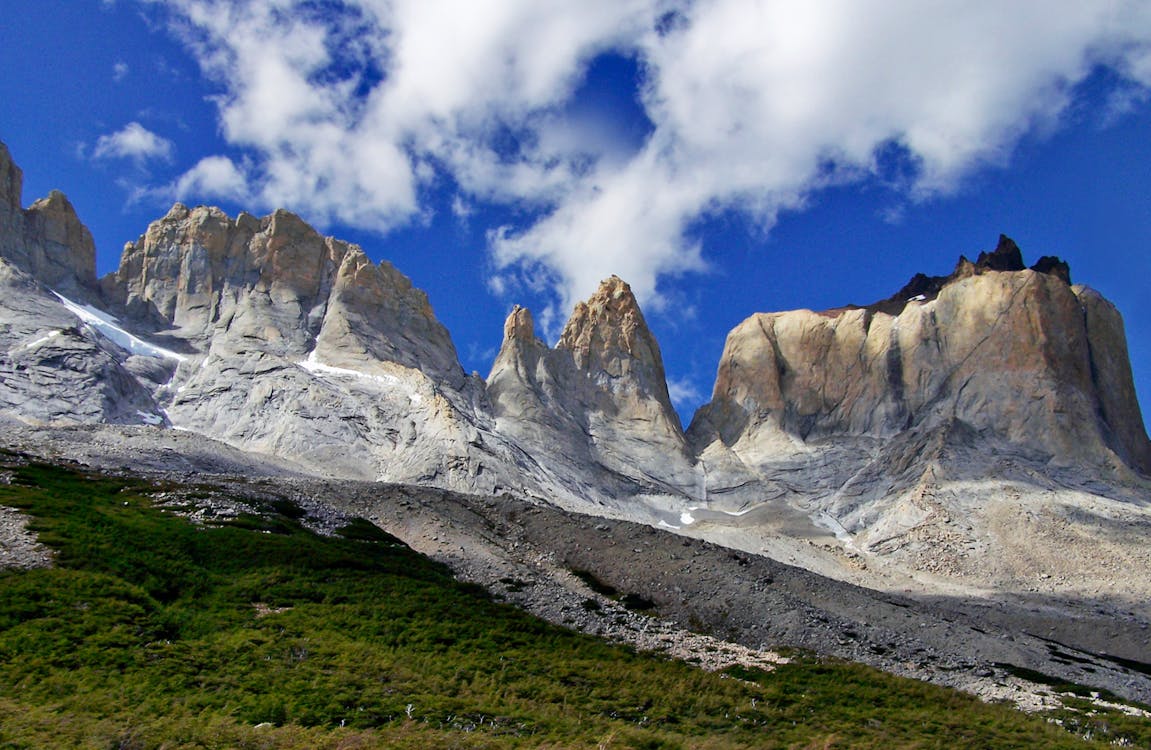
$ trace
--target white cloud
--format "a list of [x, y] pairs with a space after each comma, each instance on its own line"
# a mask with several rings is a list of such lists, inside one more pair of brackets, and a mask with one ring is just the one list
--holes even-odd
[[113, 81], [120, 84], [128, 75], [130, 71], [130, 68], [128, 64], [122, 61], [118, 61], [113, 66]]
[[94, 158], [125, 158], [133, 160], [140, 164], [148, 160], [156, 159], [167, 161], [171, 159], [174, 147], [170, 141], [148, 130], [137, 122], [131, 122], [119, 131], [101, 136], [97, 139], [93, 152]]
[[470, 205], [459, 195], [454, 195], [451, 204], [451, 212], [461, 224], [466, 225], [471, 216], [475, 213], [475, 209]]
[[696, 385], [687, 379], [677, 379], [669, 376], [667, 383], [670, 398], [673, 404], [677, 408], [684, 406], [694, 407], [704, 401], [704, 396]]
[[[484, 201], [535, 208], [537, 218], [524, 225], [496, 228], [489, 234], [499, 290], [514, 282], [550, 285], [557, 301], [540, 322], [556, 317], [611, 272], [626, 277], [643, 302], [660, 304], [659, 279], [707, 268], [706, 251], [691, 240], [690, 226], [713, 211], [742, 210], [768, 229], [781, 210], [802, 206], [805, 196], [829, 184], [869, 179], [883, 172], [878, 154], [898, 152], [909, 167], [901, 182], [910, 200], [955, 189], [972, 170], [1006, 162], [1023, 133], [1057, 127], [1076, 89], [1097, 65], [1110, 66], [1127, 80], [1127, 96], [1144, 96], [1151, 83], [1151, 4], [1138, 0], [1086, 3], [1079, 0], [812, 0], [802, 3], [756, 0], [347, 0], [335, 5], [290, 0], [165, 0], [205, 71], [224, 87], [218, 101], [223, 137], [253, 160], [245, 178], [231, 161], [209, 180], [199, 164], [182, 184], [246, 192], [265, 207], [285, 205], [321, 223], [340, 222], [383, 231], [426, 214], [420, 192], [446, 178], [464, 193], [458, 206]], [[638, 58], [644, 78], [639, 92], [652, 129], [645, 143], [623, 148], [604, 122], [574, 122], [562, 116], [590, 60], [608, 50]]]
[[246, 177], [232, 160], [223, 156], [210, 156], [201, 160], [191, 169], [180, 176], [170, 191], [176, 198], [181, 200], [222, 199], [241, 201], [251, 199]]

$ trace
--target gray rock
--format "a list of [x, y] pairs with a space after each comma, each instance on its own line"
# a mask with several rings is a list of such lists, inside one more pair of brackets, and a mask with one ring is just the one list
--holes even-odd
[[581, 511], [658, 525], [874, 587], [993, 586], [1023, 592], [1040, 584], [1062, 594], [1145, 592], [1114, 573], [1151, 581], [1151, 559], [1145, 554], [1151, 451], [1135, 398], [1121, 319], [1112, 306], [1087, 287], [1071, 286], [1067, 265], [1049, 257], [1028, 271], [1010, 239], [943, 277], [916, 276], [898, 295], [868, 307], [753, 315], [729, 334], [711, 402], [698, 412], [685, 436], [668, 396], [660, 351], [627, 284], [613, 277], [574, 311], [554, 349], [537, 338], [529, 311], [516, 308], [507, 320], [503, 345], [487, 381], [463, 373], [449, 333], [437, 320], [426, 296], [388, 263], [373, 264], [357, 246], [323, 236], [286, 210], [261, 218], [178, 204], [124, 249], [117, 272], [95, 282], [91, 239], [62, 194], [21, 209], [21, 173], [0, 146], [0, 422], [42, 425], [135, 425], [124, 438], [142, 442], [169, 425], [215, 439], [264, 463], [327, 476], [411, 483], [495, 496], [510, 495]]
[[517, 306], [506, 321], [504, 341], [488, 379], [488, 393], [499, 431], [515, 441], [562, 484], [593, 499], [626, 508], [631, 497], [651, 494], [690, 498], [700, 487], [698, 471], [669, 398], [660, 351], [627, 284], [613, 276], [586, 302], [578, 303], [554, 350], [535, 337], [531, 312]]
[[166, 419], [149, 391], [121, 363], [128, 355], [84, 325], [41, 285], [7, 261], [0, 257], [0, 410], [28, 424], [165, 424]]

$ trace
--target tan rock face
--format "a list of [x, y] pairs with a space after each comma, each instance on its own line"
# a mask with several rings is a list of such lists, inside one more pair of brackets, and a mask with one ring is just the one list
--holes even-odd
[[29, 241], [33, 274], [44, 283], [53, 287], [67, 287], [76, 284], [85, 288], [95, 287], [95, 245], [89, 230], [82, 224], [73, 207], [63, 193], [52, 191], [49, 196], [33, 203], [25, 213], [25, 231]]
[[10, 212], [20, 210], [22, 206], [22, 171], [14, 162], [6, 145], [0, 142], [0, 212], [6, 211]]
[[594, 380], [608, 386], [631, 389], [655, 400], [678, 425], [678, 418], [670, 404], [660, 349], [649, 329], [630, 287], [618, 277], [613, 276], [603, 282], [595, 294], [585, 302], [578, 303], [564, 328], [556, 348], [571, 353], [576, 367], [585, 372]]
[[233, 221], [218, 209], [205, 207], [190, 209], [178, 204], [162, 219], [152, 224], [141, 238], [125, 247], [118, 272], [103, 282], [108, 295], [133, 315], [178, 328], [185, 335], [206, 341], [226, 334], [235, 341], [260, 342], [276, 352], [306, 355], [315, 348], [318, 356], [339, 363], [379, 359], [427, 371], [429, 375], [446, 378], [458, 387], [463, 376], [450, 335], [436, 319], [425, 294], [389, 264], [373, 264], [359, 247], [322, 236], [295, 215], [281, 210], [261, 220], [243, 213]]
[[233, 221], [217, 208], [199, 207], [191, 210], [177, 203], [165, 217], [152, 224], [141, 238], [125, 246], [118, 271], [104, 283], [109, 295], [136, 316], [148, 316], [195, 334], [207, 334], [217, 326], [244, 325], [256, 334], [269, 327], [280, 338], [295, 339], [301, 334], [314, 336], [323, 314], [311, 315], [316, 305], [325, 303], [332, 281], [348, 245], [327, 241], [298, 218], [282, 211], [260, 220], [243, 213]]
[[[463, 375], [454, 346], [447, 330], [437, 319], [425, 293], [413, 287], [411, 281], [388, 263], [373, 264], [357, 246], [344, 252], [329, 295], [327, 308], [316, 344], [316, 353], [324, 361], [337, 365], [347, 362], [379, 360], [393, 362], [416, 369], [455, 388], [463, 387]], [[334, 243], [328, 256], [333, 258], [340, 254]]]
[[1099, 400], [1103, 425], [1111, 434], [1107, 444], [1113, 445], [1124, 460], [1147, 475], [1151, 475], [1151, 449], [1135, 391], [1123, 321], [1117, 309], [1093, 289], [1078, 285], [1073, 288], [1084, 311], [1092, 374]]
[[82, 296], [95, 287], [95, 247], [91, 234], [80, 221], [72, 205], [63, 193], [54, 190], [45, 198], [38, 200], [26, 210], [22, 209], [22, 172], [12, 159], [6, 146], [0, 142], [0, 255], [31, 275], [45, 285], [75, 296]]
[[870, 308], [823, 312], [799, 311], [754, 315], [730, 333], [719, 368], [713, 399], [694, 419], [688, 435], [699, 450], [716, 439], [738, 451], [750, 452], [757, 441], [778, 439], [779, 432], [805, 440], [836, 435], [890, 437], [906, 429], [959, 420], [975, 429], [1065, 460], [1087, 459], [1097, 464], [1109, 450], [1146, 473], [1148, 444], [1141, 425], [1118, 315], [1093, 292], [1067, 284], [1062, 274], [1030, 270], [998, 271], [977, 267], [954, 275], [931, 299], [908, 299], [896, 315]]
[[588, 471], [599, 474], [585, 493], [616, 498], [652, 492], [694, 495], [698, 484], [695, 465], [686, 445], [677, 415], [670, 404], [660, 350], [628, 285], [615, 276], [603, 282], [592, 298], [577, 305], [554, 350], [535, 337], [531, 313], [517, 306], [507, 318], [503, 345], [487, 381], [489, 398], [500, 431], [515, 441], [540, 464], [560, 473], [558, 481], [569, 487], [589, 484]]

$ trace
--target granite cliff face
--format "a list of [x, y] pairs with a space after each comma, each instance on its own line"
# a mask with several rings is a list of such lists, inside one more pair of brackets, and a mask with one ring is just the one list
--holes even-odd
[[962, 258], [950, 277], [917, 277], [896, 297], [869, 307], [816, 312], [803, 310], [751, 316], [730, 333], [722, 356], [712, 401], [698, 413], [688, 434], [700, 449], [716, 439], [754, 465], [762, 445], [777, 446], [789, 439], [808, 441], [835, 436], [889, 438], [910, 429], [931, 429], [957, 422], [978, 433], [1068, 464], [1121, 462], [1145, 473], [1151, 472], [1151, 449], [1139, 415], [1120, 316], [1113, 307], [1092, 289], [1070, 285], [1067, 265], [1047, 257], [1040, 262], [1053, 272], [1025, 269], [1015, 243], [1003, 237], [998, 248], [973, 264]]
[[[1117, 586], [1101, 559], [1124, 559], [1132, 569], [1146, 570], [1151, 563], [1133, 542], [1149, 521], [1151, 450], [1136, 401], [1121, 318], [1113, 306], [1091, 289], [1071, 283], [1068, 265], [1050, 257], [1027, 269], [1014, 242], [1002, 237], [997, 249], [972, 262], [962, 258], [948, 277], [915, 276], [897, 295], [870, 306], [815, 312], [807, 310], [752, 315], [728, 335], [711, 402], [699, 410], [686, 434], [708, 467], [709, 507], [722, 513], [696, 519], [692, 532], [772, 548], [777, 555], [807, 555], [807, 566], [845, 578], [861, 559], [871, 578], [881, 571], [918, 578], [935, 576], [1000, 590], [1032, 590], [1038, 576], [1085, 589]], [[831, 555], [814, 555], [749, 530], [780, 522]], [[1124, 528], [1119, 546], [1108, 529]], [[813, 523], [806, 531], [795, 513]]]
[[592, 472], [608, 497], [624, 499], [634, 495], [663, 494], [693, 496], [699, 487], [693, 460], [668, 394], [660, 350], [645, 321], [629, 286], [616, 276], [604, 281], [590, 299], [577, 305], [553, 350], [536, 337], [531, 312], [517, 306], [506, 320], [504, 341], [486, 383], [498, 430], [524, 447], [537, 461], [570, 480], [586, 484]]
[[19, 167], [14, 163], [6, 146], [0, 142], [0, 256], [45, 284], [74, 291], [94, 283], [95, 249], [91, 235], [81, 223], [72, 205], [62, 193], [54, 191], [25, 210], [22, 206], [23, 175]]
[[15, 419], [35, 424], [74, 424], [100, 422], [116, 424], [138, 424], [147, 420], [158, 420], [156, 404], [148, 389], [140, 384], [109, 344], [87, 335], [83, 321], [65, 307], [48, 287], [67, 293], [79, 301], [89, 301], [94, 298], [95, 252], [91, 235], [80, 222], [70, 202], [60, 193], [55, 191], [26, 210], [22, 208], [22, 172], [12, 160], [6, 146], [0, 142], [0, 421]]
[[685, 434], [670, 402], [660, 350], [628, 285], [614, 276], [575, 309], [554, 348], [537, 338], [530, 312], [517, 306], [506, 320], [503, 344], [487, 380], [463, 374], [452, 340], [422, 292], [388, 263], [372, 263], [358, 246], [322, 236], [290, 212], [231, 218], [216, 208], [175, 206], [123, 250], [118, 271], [97, 281], [92, 240], [62, 193], [21, 208], [21, 173], [0, 143], [0, 421], [40, 425], [125, 425], [175, 427], [326, 476], [414, 483], [492, 495], [508, 493], [575, 509], [660, 525], [869, 585], [903, 586], [926, 575], [1011, 591], [1026, 588], [1038, 565], [1065, 573], [1066, 587], [1114, 586], [1114, 565], [1151, 574], [1141, 529], [1151, 529], [1151, 449], [1137, 405], [1120, 315], [1098, 292], [1072, 283], [1068, 264], [1048, 256], [1026, 269], [1019, 248], [1008, 239], [944, 276], [917, 275], [896, 295], [866, 307], [754, 314], [728, 334], [711, 402], [700, 409]]
[[143, 326], [174, 353], [171, 378], [156, 382], [158, 397], [171, 423], [249, 450], [290, 458], [317, 472], [339, 476], [423, 483], [491, 493], [519, 480], [508, 471], [514, 464], [503, 441], [486, 432], [482, 382], [464, 376], [448, 331], [436, 319], [426, 296], [387, 263], [373, 264], [359, 247], [320, 235], [296, 216], [282, 210], [261, 219], [241, 213], [234, 221], [215, 208], [176, 206], [123, 252], [119, 270], [101, 283], [113, 309]]

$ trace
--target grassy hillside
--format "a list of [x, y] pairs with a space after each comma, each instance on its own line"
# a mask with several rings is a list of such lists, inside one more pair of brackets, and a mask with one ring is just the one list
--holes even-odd
[[[0, 748], [350, 748], [397, 747], [702, 748], [1091, 747], [1048, 721], [932, 686], [889, 676], [864, 667], [806, 659], [770, 672], [714, 674], [565, 631], [495, 601], [364, 521], [345, 528], [341, 537], [323, 538], [301, 528], [288, 505], [208, 528], [152, 506], [149, 483], [80, 475], [57, 467], [12, 464], [12, 484], [0, 485], [0, 504], [24, 509], [42, 540], [57, 551], [53, 569], [0, 573]], [[1134, 722], [1123, 730], [1133, 737], [1147, 728]]]

